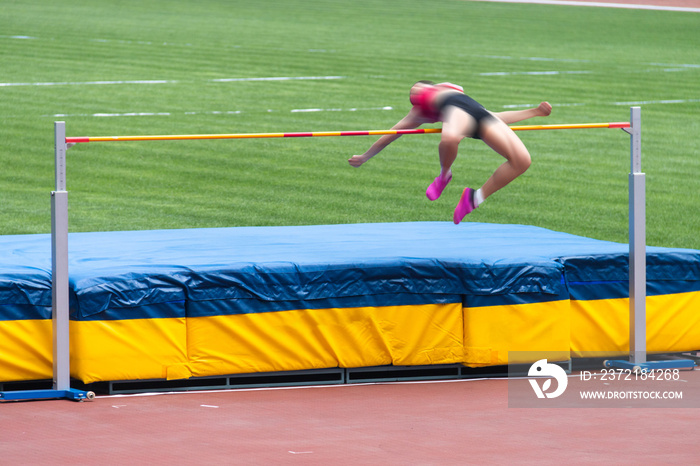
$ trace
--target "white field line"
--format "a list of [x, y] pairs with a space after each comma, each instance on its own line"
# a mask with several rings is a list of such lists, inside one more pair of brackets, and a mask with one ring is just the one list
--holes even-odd
[[[497, 60], [509, 60], [537, 62], [571, 63], [596, 63], [595, 61], [586, 59], [555, 58], [547, 57], [522, 57], [502, 55], [473, 55], [476, 57]], [[650, 63], [642, 63], [638, 66], [649, 66], [662, 68], [683, 69], [700, 69], [700, 64], [691, 64], [665, 63], [654, 62]], [[652, 70], [656, 70], [658, 68], [652, 68]], [[463, 57], [467, 57], [467, 55], [462, 55]]]
[[[207, 115], [237, 115], [249, 113], [259, 113], [257, 112], [248, 112], [237, 110], [221, 111], [198, 112], [194, 111], [180, 112], [136, 112], [114, 113], [106, 113], [56, 114], [42, 115], [42, 117], [60, 118], [69, 117], [123, 117], [146, 116], [155, 116], [192, 115], [196, 116]], [[393, 110], [394, 108], [390, 106], [382, 106], [384, 107], [360, 108], [349, 108], [345, 109], [337, 108], [318, 108], [296, 109], [288, 110], [291, 113], [337, 112], [377, 111], [382, 111]], [[261, 112], [274, 113], [283, 112], [280, 110], [267, 109]]]
[[532, 76], [549, 75], [556, 75], [579, 74], [591, 74], [591, 71], [519, 71], [515, 72], [485, 72], [477, 74], [480, 76], [517, 76], [528, 75]]
[[[10, 82], [0, 83], [0, 87], [20, 87], [35, 86], [39, 87], [62, 86], [118, 85], [138, 85], [177, 84], [181, 82], [177, 80], [106, 80], [102, 81], [64, 82]], [[477, 74], [478, 76], [491, 77], [522, 76], [549, 76], [592, 74], [595, 72], [585, 70], [544, 70], [542, 71], [510, 71], [482, 72]], [[209, 80], [205, 82], [217, 83], [250, 82], [290, 81], [313, 80], [333, 80], [346, 79], [346, 76], [300, 76], [298, 77], [262, 77], [240, 78], [225, 78]], [[660, 68], [643, 69], [635, 71], [636, 73], [647, 72], [680, 72], [700, 69], [700, 64], [651, 64]]]
[[[180, 80], [101, 80], [99, 81], [65, 82], [10, 82], [0, 83], [0, 87], [47, 86], [78, 86], [101, 85], [136, 85], [179, 84]], [[205, 82], [218, 83], [255, 82], [274, 82], [316, 80], [337, 80], [346, 79], [346, 76], [282, 76], [279, 77], [220, 78], [208, 80]], [[593, 74], [594, 72], [587, 70], [539, 70], [535, 71], [498, 71], [477, 73], [478, 76], [492, 77], [513, 76], [547, 76]], [[636, 73], [645, 72], [679, 72], [700, 70], [700, 64], [679, 64], [649, 63], [645, 65], [653, 68], [635, 70]], [[557, 59], [538, 57], [485, 56], [481, 57], [504, 60], [551, 61], [561, 62], [582, 61], [582, 60]]]
[[590, 63], [592, 60], [582, 59], [556, 58], [542, 57], [516, 57], [512, 56], [492, 55], [476, 55], [477, 57], [493, 59], [506, 60], [516, 60], [533, 61], [556, 62], [579, 63]]
[[97, 81], [75, 82], [26, 82], [4, 83], [0, 83], [0, 87], [38, 86], [64, 86], [103, 85], [130, 84], [168, 84], [177, 83], [177, 81], [163, 80], [117, 80], [115, 81]]
[[624, 4], [618, 3], [592, 2], [570, 1], [534, 0], [478, 0], [476, 1], [507, 3], [519, 3], [542, 4], [550, 5], [573, 6], [600, 7], [614, 8], [635, 9], [657, 10], [683, 12], [692, 12], [696, 13], [700, 12], [700, 8], [680, 7], [657, 5]]
[[27, 40], [34, 40], [38, 39], [36, 37], [21, 35], [14, 35], [10, 36], [4, 35], [0, 35], [0, 38], [4, 39], [8, 39]]
[[341, 76], [311, 76], [307, 77], [268, 77], [246, 78], [234, 78], [214, 79], [209, 82], [244, 82], [267, 81], [278, 81], [301, 80], [330, 80], [343, 79], [347, 77]]
[[[108, 39], [100, 38], [91, 38], [86, 41], [101, 44], [139, 45], [146, 46], [182, 47], [193, 47], [195, 44], [190, 43], [160, 42], [133, 40]], [[0, 39], [23, 40], [47, 40], [52, 41], [56, 39], [50, 37], [49, 39], [23, 35], [0, 35]], [[307, 53], [335, 53], [338, 51], [331, 49], [308, 49]], [[224, 48], [233, 49], [241, 49], [245, 47], [239, 45], [229, 45]], [[272, 50], [286, 50], [281, 48], [275, 48]]]
[[[31, 86], [70, 86], [97, 85], [111, 85], [134, 84], [175, 84], [181, 82], [177, 80], [114, 80], [110, 81], [106, 80], [104, 81], [64, 82], [28, 82], [0, 83], [0, 87]], [[307, 80], [331, 80], [344, 79], [344, 76], [298, 76], [296, 77], [262, 77], [240, 78], [234, 78], [214, 79], [206, 82], [246, 82], [269, 81], [284, 81]]]

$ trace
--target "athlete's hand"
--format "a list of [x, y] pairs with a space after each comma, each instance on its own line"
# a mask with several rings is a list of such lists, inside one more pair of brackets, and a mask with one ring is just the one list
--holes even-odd
[[548, 103], [550, 102], [541, 102], [537, 108], [537, 110], [540, 116], [547, 116], [551, 114], [552, 108], [551, 104]]
[[353, 155], [348, 161], [351, 166], [355, 167], [359, 167], [367, 161], [367, 159], [363, 156], [365, 155]]

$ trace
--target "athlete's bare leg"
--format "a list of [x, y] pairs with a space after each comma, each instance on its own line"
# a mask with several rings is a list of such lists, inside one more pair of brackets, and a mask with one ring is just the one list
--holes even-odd
[[485, 199], [511, 182], [516, 178], [524, 173], [529, 167], [531, 163], [531, 157], [526, 147], [514, 132], [504, 123], [500, 120], [491, 120], [482, 124], [481, 136], [482, 140], [490, 147], [499, 154], [506, 158], [506, 162], [499, 166], [493, 174], [480, 189], [484, 199]]

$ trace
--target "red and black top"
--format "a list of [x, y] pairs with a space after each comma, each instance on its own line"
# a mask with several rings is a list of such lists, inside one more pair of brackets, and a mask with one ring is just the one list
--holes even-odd
[[462, 93], [464, 92], [462, 87], [451, 83], [441, 83], [434, 85], [428, 85], [421, 87], [419, 91], [410, 96], [410, 101], [414, 107], [418, 109], [422, 115], [433, 122], [440, 121], [440, 110], [435, 104], [435, 98], [438, 93], [447, 89], [455, 90]]

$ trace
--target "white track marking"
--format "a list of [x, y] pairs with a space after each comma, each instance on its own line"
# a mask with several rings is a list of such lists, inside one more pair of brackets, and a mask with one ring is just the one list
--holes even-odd
[[549, 5], [572, 6], [599, 7], [615, 8], [634, 9], [659, 10], [667, 11], [688, 12], [692, 12], [696, 13], [700, 12], [700, 8], [678, 7], [654, 5], [626, 4], [615, 3], [593, 2], [567, 1], [537, 0], [478, 0], [478, 1], [502, 3], [518, 3], [541, 4]]
[[266, 81], [279, 81], [302, 80], [329, 80], [344, 79], [344, 76], [310, 76], [306, 77], [268, 77], [246, 78], [232, 78], [214, 79], [209, 82], [243, 82]]
[[290, 111], [293, 113], [321, 112], [339, 112], [348, 111], [353, 112], [357, 111], [380, 110], [393, 110], [393, 107], [389, 106], [383, 106], [385, 107], [365, 108], [359, 108], [339, 109], [335, 108], [331, 109], [316, 108], [304, 109], [294, 109]]
[[[177, 80], [114, 80], [110, 81], [107, 80], [103, 81], [65, 82], [27, 82], [5, 83], [0, 83], [0, 87], [33, 86], [69, 86], [92, 85], [112, 85], [135, 84], [175, 84], [181, 82]], [[206, 82], [215, 82], [219, 83], [234, 82], [280, 81], [309, 80], [330, 80], [345, 79], [345, 76], [301, 76], [297, 77], [262, 77], [240, 78], [226, 78], [209, 80]]]
[[479, 73], [479, 76], [515, 76], [530, 75], [534, 76], [545, 75], [556, 75], [579, 74], [589, 74], [593, 72], [589, 71], [517, 71], [515, 72], [489, 72]]
[[[0, 83], [0, 87], [19, 87], [36, 86], [40, 87], [63, 86], [117, 85], [146, 85], [169, 84], [178, 84], [182, 82], [178, 80], [100, 80], [98, 81], [66, 82], [10, 82]], [[221, 78], [204, 81], [214, 83], [267, 82], [303, 81], [308, 80], [336, 80], [347, 79], [347, 76], [284, 76], [280, 77]], [[595, 72], [588, 70], [537, 70], [535, 71], [497, 71], [476, 73], [477, 76], [493, 77], [508, 76], [548, 76], [591, 74]], [[628, 72], [634, 73], [653, 72], [679, 72], [700, 70], [700, 64], [677, 64], [647, 63], [646, 65], [654, 68], [632, 70]], [[485, 58], [512, 60], [545, 61], [572, 61], [565, 59], [551, 59], [535, 57], [481, 56]]]
[[544, 57], [515, 57], [511, 56], [489, 55], [476, 55], [477, 57], [494, 59], [511, 60], [537, 61], [556, 62], [584, 63], [590, 63], [592, 60], [582, 59], [554, 58]]
[[[67, 114], [68, 113], [41, 115], [43, 117], [59, 118], [70, 117], [124, 117], [147, 116], [200, 115], [238, 115], [248, 113], [258, 113], [256, 112], [246, 112], [238, 110], [234, 111], [221, 111], [199, 112], [194, 111], [180, 112], [137, 112], [115, 113], [97, 113]], [[293, 113], [336, 112], [376, 111], [384, 111], [393, 110], [392, 106], [384, 106], [384, 107], [339, 109], [340, 108], [326, 109], [321, 108], [299, 109], [293, 109], [288, 112]], [[268, 109], [264, 111], [270, 113], [282, 112], [279, 110]]]
[[98, 81], [76, 82], [34, 82], [0, 83], [0, 87], [31, 86], [66, 86], [73, 85], [71, 86], [84, 85], [105, 85], [128, 84], [169, 84], [176, 83], [179, 81], [161, 80], [118, 80], [116, 81]]

